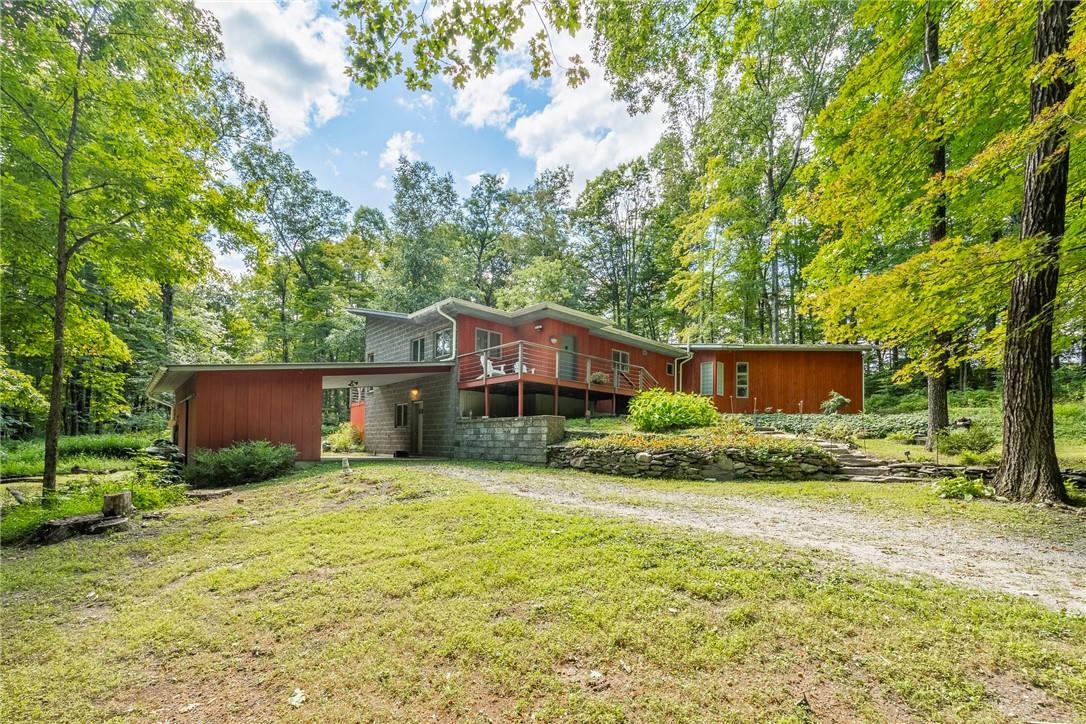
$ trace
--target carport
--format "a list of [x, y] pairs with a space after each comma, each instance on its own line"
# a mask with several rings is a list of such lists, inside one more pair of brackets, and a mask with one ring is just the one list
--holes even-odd
[[452, 363], [430, 362], [408, 363], [313, 363], [168, 365], [159, 368], [149, 382], [148, 395], [156, 400], [162, 393], [173, 393], [171, 424], [173, 439], [187, 457], [196, 448], [219, 449], [240, 441], [261, 440], [295, 445], [300, 461], [318, 461], [321, 454], [322, 390], [352, 387], [375, 387], [404, 382], [452, 370]]

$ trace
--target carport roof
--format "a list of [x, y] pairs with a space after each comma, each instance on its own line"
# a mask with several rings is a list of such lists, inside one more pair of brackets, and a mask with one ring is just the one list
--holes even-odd
[[357, 386], [378, 386], [406, 381], [427, 375], [450, 371], [454, 368], [451, 362], [376, 363], [342, 362], [338, 363], [269, 363], [247, 364], [190, 364], [168, 365], [159, 367], [151, 379], [146, 392], [151, 396], [166, 392], [173, 392], [195, 374], [202, 372], [308, 371], [322, 376], [322, 388], [329, 389]]

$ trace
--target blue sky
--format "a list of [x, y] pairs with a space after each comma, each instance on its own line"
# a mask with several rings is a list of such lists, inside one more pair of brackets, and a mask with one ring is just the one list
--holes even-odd
[[[311, 0], [197, 0], [199, 5], [215, 14], [222, 28], [227, 67], [244, 82], [249, 93], [264, 101], [279, 132], [275, 143], [316, 176], [320, 185], [345, 197], [354, 207], [363, 204], [385, 209], [392, 197], [389, 181], [398, 154], [431, 162], [439, 171], [452, 173], [462, 195], [480, 172], [505, 174], [512, 186], [525, 186], [542, 170], [566, 164], [574, 170], [576, 190], [599, 171], [648, 152], [664, 128], [662, 111], [630, 117], [621, 103], [613, 102], [601, 69], [590, 65], [591, 80], [573, 90], [558, 78], [531, 82], [523, 44], [503, 58], [492, 77], [471, 81], [465, 89], [454, 89], [438, 79], [431, 93], [409, 92], [397, 77], [371, 92], [353, 84], [345, 75], [345, 25], [329, 4]], [[576, 53], [590, 58], [588, 35], [555, 38], [555, 50], [560, 59]], [[237, 259], [222, 258], [219, 265], [238, 272]], [[537, 29], [525, 28], [525, 38]]]

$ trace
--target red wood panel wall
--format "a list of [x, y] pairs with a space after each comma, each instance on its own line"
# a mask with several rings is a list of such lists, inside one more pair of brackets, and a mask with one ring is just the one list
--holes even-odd
[[195, 417], [193, 409], [193, 401], [192, 397], [195, 391], [195, 379], [191, 377], [175, 391], [175, 399], [179, 402], [173, 406], [173, 418], [172, 423], [176, 429], [176, 443], [181, 451], [187, 456], [189, 452], [190, 433]]
[[[550, 337], [560, 340], [562, 335], [573, 335], [577, 340], [577, 352], [610, 360], [613, 348], [629, 352], [631, 365], [643, 367], [648, 370], [660, 385], [667, 389], [673, 389], [673, 378], [666, 373], [666, 365], [675, 359], [668, 355], [641, 349], [633, 345], [594, 336], [587, 327], [555, 319], [543, 319], [515, 326], [500, 324], [461, 314], [458, 318], [457, 355], [475, 351], [475, 329], [482, 328], [501, 333], [503, 344], [519, 340], [559, 349], [559, 345], [550, 343]], [[538, 370], [542, 374], [554, 374], [554, 369]], [[534, 329], [537, 324], [542, 326], [541, 330]]]
[[357, 430], [360, 436], [364, 437], [365, 425], [365, 401], [357, 401], [350, 404], [350, 422]]
[[[801, 400], [804, 412], [818, 412], [820, 405], [833, 389], [852, 401], [842, 412], [858, 413], [863, 411], [863, 357], [860, 351], [793, 351], [763, 350], [753, 351], [712, 350], [695, 352], [693, 358], [685, 363], [682, 370], [682, 390], [689, 392], [700, 392], [700, 367], [703, 362], [724, 362], [725, 395], [712, 397], [719, 411], [748, 413], [770, 407], [792, 413], [798, 412]], [[742, 361], [747, 362], [749, 371], [749, 396], [745, 399], [735, 397], [735, 364]], [[716, 368], [714, 363], [714, 394], [716, 390]]]
[[308, 370], [287, 370], [261, 371], [233, 370], [201, 372], [195, 374], [195, 397], [190, 404], [189, 415], [190, 453], [195, 447], [213, 449], [229, 446], [237, 441], [260, 440], [295, 445], [300, 460], [320, 460], [321, 410], [322, 404], [321, 373]]

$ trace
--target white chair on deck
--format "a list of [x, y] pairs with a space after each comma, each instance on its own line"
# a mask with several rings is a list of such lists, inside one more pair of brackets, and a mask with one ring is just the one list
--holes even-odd
[[482, 366], [484, 370], [484, 374], [479, 377], [487, 377], [508, 374], [504, 365], [495, 365], [487, 355], [484, 354], [479, 357]]

